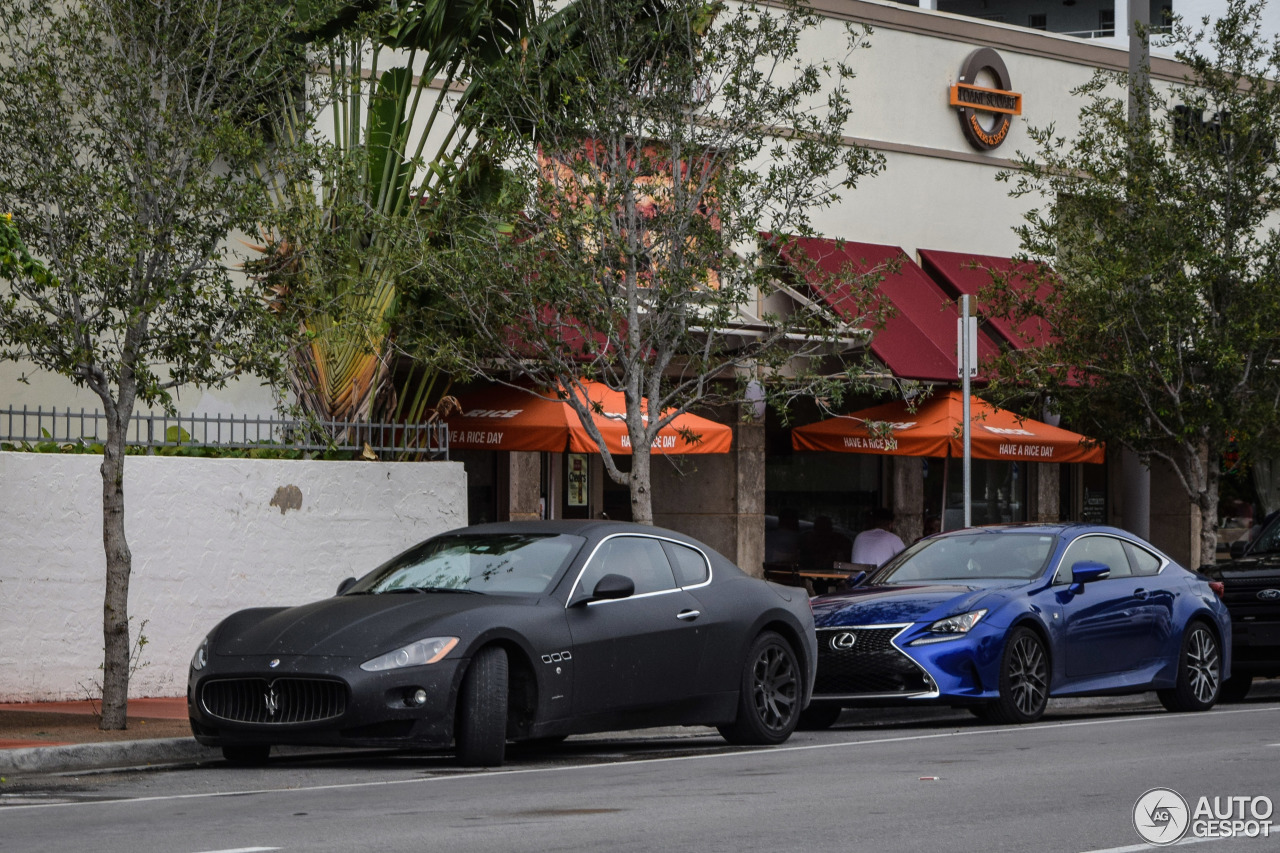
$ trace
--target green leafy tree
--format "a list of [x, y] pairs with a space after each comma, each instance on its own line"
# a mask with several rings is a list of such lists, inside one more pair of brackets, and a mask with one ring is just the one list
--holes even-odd
[[[798, 3], [734, 6], [690, 0], [580, 0], [568, 8], [543, 7], [523, 50], [471, 73], [477, 96], [470, 106], [511, 178], [498, 204], [489, 208], [458, 202], [441, 246], [425, 258], [424, 287], [443, 293], [480, 341], [463, 355], [472, 369], [504, 382], [530, 381], [547, 396], [567, 399], [597, 443], [610, 478], [630, 488], [632, 517], [652, 523], [651, 446], [659, 430], [694, 407], [739, 403], [760, 384], [778, 395], [819, 388], [819, 374], [835, 374], [823, 388], [837, 395], [852, 382], [843, 372], [845, 355], [860, 353], [871, 280], [846, 273], [820, 283], [816, 266], [794, 277], [776, 261], [778, 248], [795, 250], [785, 235], [811, 235], [810, 212], [831, 205], [860, 178], [880, 170], [881, 159], [843, 139], [851, 114], [849, 57], [865, 43], [865, 30], [849, 30], [847, 56], [811, 63], [804, 54], [820, 20]], [[583, 379], [598, 380], [626, 397], [625, 420], [631, 446], [630, 466], [618, 465], [595, 430], [593, 405], [582, 390]], [[848, 323], [824, 308], [814, 286], [847, 290]]]
[[13, 212], [0, 225], [0, 356], [62, 375], [98, 396], [107, 418], [102, 473], [103, 535], [106, 560], [102, 728], [119, 729], [126, 726], [130, 650], [128, 600], [131, 559], [124, 523], [126, 427], [137, 405], [169, 407], [179, 386], [218, 386], [243, 372], [276, 370], [278, 339], [261, 294], [236, 284], [228, 247], [235, 229], [250, 230], [267, 212], [267, 191], [254, 172], [263, 164], [285, 169], [293, 150], [268, 130], [281, 80], [301, 79], [300, 55], [286, 37], [293, 27], [279, 4], [146, 0], [86, 0], [79, 2], [0, 0], [0, 34], [6, 59], [0, 65], [0, 210]]
[[1015, 317], [1041, 317], [1054, 337], [1046, 346], [1019, 351], [1002, 365], [1002, 375], [1013, 390], [1044, 395], [1078, 427], [1169, 465], [1201, 516], [1200, 561], [1214, 560], [1220, 479], [1228, 452], [1247, 460], [1276, 445], [1280, 395], [1280, 230], [1280, 176], [1277, 145], [1280, 135], [1280, 42], [1262, 38], [1258, 5], [1247, 0], [1230, 0], [1224, 14], [1193, 32], [1179, 22], [1175, 33], [1187, 76], [1177, 85], [1135, 79], [1130, 103], [1127, 78], [1102, 72], [1076, 92], [1085, 101], [1076, 138], [1063, 139], [1052, 126], [1031, 131], [1037, 150], [1019, 157], [1019, 171], [1008, 175], [1015, 196], [1044, 199], [1018, 230], [1027, 259], [1041, 263], [1036, 285], [1018, 293], [1005, 282], [994, 291]]

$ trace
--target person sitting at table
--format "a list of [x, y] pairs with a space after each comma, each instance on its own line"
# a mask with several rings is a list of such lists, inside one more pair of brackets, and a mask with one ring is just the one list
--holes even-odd
[[905, 544], [892, 530], [895, 518], [891, 509], [883, 507], [874, 507], [869, 514], [871, 527], [856, 536], [853, 543], [851, 562], [880, 566], [905, 549]]

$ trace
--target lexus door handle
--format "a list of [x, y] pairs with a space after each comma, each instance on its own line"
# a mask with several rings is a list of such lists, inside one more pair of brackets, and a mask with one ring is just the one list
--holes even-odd
[[700, 615], [700, 611], [696, 610], [684, 610], [679, 613], [676, 618], [685, 621], [691, 621], [697, 619]]

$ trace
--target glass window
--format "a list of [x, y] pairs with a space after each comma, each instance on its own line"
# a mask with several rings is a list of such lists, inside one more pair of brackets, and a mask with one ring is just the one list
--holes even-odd
[[392, 559], [358, 581], [345, 594], [381, 594], [405, 592], [456, 590], [490, 593], [543, 593], [583, 542], [582, 537], [550, 534], [488, 534], [440, 536], [426, 541]]
[[692, 586], [706, 582], [709, 577], [709, 567], [706, 559], [698, 550], [671, 542], [663, 543], [680, 586]]
[[975, 531], [919, 541], [890, 562], [875, 578], [874, 583], [912, 583], [920, 581], [936, 581], [982, 579], [1015, 579], [1030, 580], [1043, 572], [1056, 546], [1057, 536], [1034, 533], [1000, 533]]
[[595, 553], [584, 570], [578, 585], [578, 592], [590, 592], [605, 574], [618, 574], [631, 578], [635, 585], [635, 595], [672, 589], [677, 587], [671, 566], [659, 541], [650, 537], [618, 536], [606, 540]]
[[1054, 582], [1060, 584], [1070, 583], [1072, 578], [1072, 565], [1083, 561], [1103, 563], [1110, 568], [1110, 578], [1127, 577], [1133, 573], [1122, 541], [1110, 536], [1095, 535], [1079, 538], [1069, 546], [1060, 565]]
[[1133, 571], [1134, 576], [1152, 576], [1158, 573], [1163, 562], [1161, 558], [1142, 548], [1129, 542], [1125, 542], [1124, 546], [1128, 554]]

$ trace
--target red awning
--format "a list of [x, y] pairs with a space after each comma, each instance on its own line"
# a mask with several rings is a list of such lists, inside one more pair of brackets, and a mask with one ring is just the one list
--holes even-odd
[[[529, 392], [505, 386], [494, 386], [459, 396], [461, 412], [444, 418], [450, 429], [450, 448], [459, 450], [480, 449], [486, 450], [596, 453], [599, 449], [568, 402], [547, 399]], [[685, 412], [661, 430], [652, 447], [653, 454], [723, 453], [731, 450], [731, 427]], [[588, 398], [598, 410], [594, 421], [612, 454], [631, 454], [629, 438], [623, 416], [626, 410], [624, 395], [596, 382], [584, 382]]]
[[[846, 452], [904, 456], [959, 457], [963, 456], [963, 397], [962, 392], [952, 389], [928, 398], [912, 412], [905, 401], [900, 400], [793, 429], [792, 444], [798, 450]], [[1076, 433], [997, 408], [977, 397], [971, 397], [971, 456], [976, 459], [1061, 463], [1074, 462], [1103, 463], [1105, 456], [1103, 445]]]
[[[1029, 287], [1032, 279], [1032, 265], [1027, 263], [1019, 264], [1009, 258], [995, 256], [920, 249], [919, 253], [923, 270], [942, 286], [953, 299], [965, 294], [975, 297], [993, 282], [993, 274], [1009, 275], [1011, 286], [1018, 288]], [[1032, 317], [1015, 325], [1005, 318], [989, 317], [987, 321], [1007, 344], [1018, 349], [1041, 344], [1049, 337], [1041, 320]], [[1040, 284], [1037, 296], [1044, 296], [1049, 289], [1048, 285]], [[979, 303], [975, 308], [980, 315], [987, 316]]]
[[[871, 351], [898, 377], [932, 382], [953, 382], [957, 380], [956, 349], [958, 310], [952, 298], [897, 246], [839, 241], [820, 238], [790, 238], [778, 251], [787, 263], [797, 263], [800, 253], [827, 274], [836, 274], [847, 268], [863, 274], [895, 263], [897, 270], [886, 273], [877, 291], [895, 310], [882, 329], [876, 332], [871, 343]], [[847, 293], [826, 293], [819, 289], [820, 298], [844, 318], [851, 318], [855, 311], [853, 297]], [[979, 335], [979, 363], [998, 355], [997, 346], [984, 335]]]

